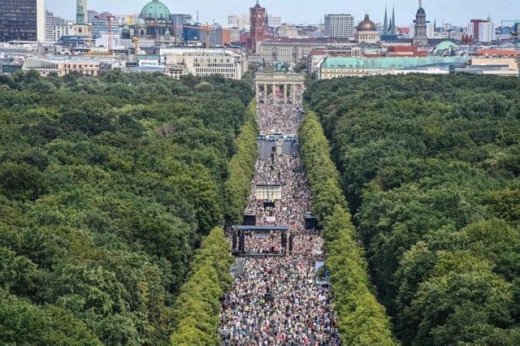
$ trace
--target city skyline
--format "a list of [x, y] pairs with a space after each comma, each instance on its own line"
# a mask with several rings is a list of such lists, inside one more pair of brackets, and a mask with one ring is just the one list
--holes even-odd
[[[267, 9], [268, 13], [282, 17], [283, 22], [298, 24], [317, 24], [323, 22], [325, 14], [334, 13], [349, 13], [355, 17], [356, 22], [362, 20], [365, 13], [369, 13], [375, 22], [383, 22], [385, 3], [390, 10], [395, 4], [396, 14], [396, 21], [398, 25], [410, 24], [413, 20], [419, 1], [407, 0], [388, 1], [382, 0], [373, 1], [369, 4], [349, 4], [336, 0], [327, 0], [318, 2], [307, 0], [299, 1], [300, 8], [296, 10], [294, 1], [281, 2], [272, 0], [264, 0], [259, 3]], [[476, 3], [471, 0], [437, 0], [434, 5], [433, 0], [424, 0], [423, 5], [430, 21], [436, 20], [438, 24], [449, 23], [457, 25], [464, 25], [474, 18], [485, 18], [489, 15], [496, 22], [520, 17], [520, 2], [516, 0], [499, 0]], [[162, 0], [174, 13], [189, 13], [195, 17], [198, 10], [200, 22], [215, 22], [226, 25], [228, 15], [248, 14], [249, 7], [254, 5], [255, 1], [231, 0], [226, 2], [226, 6], [206, 0], [193, 0], [189, 2], [180, 2], [169, 0]], [[121, 0], [89, 0], [89, 10], [109, 11], [119, 15], [137, 13], [149, 1], [143, 0], [129, 2]], [[70, 19], [75, 18], [75, 1], [71, 1], [68, 6], [63, 6], [62, 0], [46, 0], [47, 10]]]

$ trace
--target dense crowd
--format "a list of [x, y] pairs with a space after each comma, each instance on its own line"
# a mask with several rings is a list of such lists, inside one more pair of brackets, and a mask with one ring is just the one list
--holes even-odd
[[256, 235], [250, 234], [245, 237], [245, 247], [249, 254], [280, 254], [283, 250], [280, 240], [280, 237], [274, 234], [269, 234], [265, 235], [261, 234]]
[[[286, 254], [278, 257], [250, 257], [245, 259], [243, 274], [236, 277], [233, 287], [225, 296], [222, 306], [220, 334], [224, 345], [336, 345], [340, 343], [335, 325], [335, 315], [331, 309], [329, 288], [317, 280], [315, 263], [322, 260], [322, 238], [313, 230], [305, 230], [304, 214], [310, 210], [311, 197], [298, 151], [274, 153], [270, 158], [259, 159], [256, 165], [256, 173], [252, 183], [252, 191], [247, 208], [246, 213], [256, 215], [256, 226], [287, 226], [292, 245], [291, 253], [282, 247], [280, 234], [276, 233], [247, 235], [245, 239], [245, 251], [249, 254]], [[268, 135], [276, 133], [287, 134], [297, 134], [302, 115], [302, 104], [273, 104], [267, 103], [258, 105], [257, 118], [260, 133]], [[254, 192], [257, 184], [271, 184], [282, 185], [281, 199], [268, 206], [264, 204], [265, 200], [257, 200]]]
[[264, 208], [264, 200], [257, 200], [254, 193], [251, 194], [246, 211], [247, 214], [255, 214], [257, 217], [257, 226], [272, 225], [272, 218], [266, 218], [269, 216], [275, 218], [275, 223], [279, 225], [288, 226], [293, 234], [301, 234], [304, 230], [303, 215], [310, 210], [310, 192], [308, 189], [298, 152], [292, 152], [294, 153], [277, 155], [274, 159], [265, 160], [259, 159], [256, 166], [258, 174], [256, 174], [252, 184], [253, 192], [257, 183], [266, 184], [264, 183], [281, 185], [282, 189], [282, 193], [281, 200], [276, 202], [274, 207], [268, 208]]
[[290, 256], [282, 258], [278, 257], [247, 258], [243, 275], [236, 278], [233, 290], [228, 293], [223, 303], [221, 335], [224, 344], [233, 345], [333, 345], [339, 343], [334, 321], [334, 314], [330, 307], [330, 295], [327, 289], [315, 283], [314, 264], [311, 259], [304, 256]]
[[260, 134], [278, 134], [282, 133], [288, 135], [295, 135], [298, 133], [298, 129], [303, 109], [302, 105], [299, 102], [295, 104], [275, 103], [269, 103], [261, 104], [258, 108], [257, 122], [259, 127]]

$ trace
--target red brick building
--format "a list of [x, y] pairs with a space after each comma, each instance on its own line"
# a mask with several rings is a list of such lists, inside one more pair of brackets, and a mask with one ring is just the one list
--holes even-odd
[[419, 49], [415, 46], [389, 46], [387, 52], [387, 56], [390, 57], [425, 57], [428, 55], [427, 51], [421, 50]]
[[264, 41], [266, 34], [266, 28], [267, 24], [266, 17], [266, 9], [260, 6], [259, 2], [257, 1], [256, 5], [250, 9], [250, 25], [251, 23], [250, 32], [250, 39], [249, 48], [252, 52], [256, 53], [257, 43]]

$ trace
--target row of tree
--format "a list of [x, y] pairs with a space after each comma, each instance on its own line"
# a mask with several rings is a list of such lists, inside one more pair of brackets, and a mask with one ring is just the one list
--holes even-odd
[[171, 338], [171, 343], [176, 346], [203, 345], [218, 345], [220, 341], [218, 330], [220, 319], [220, 304], [222, 296], [230, 287], [233, 279], [230, 273], [230, 269], [234, 259], [230, 252], [230, 246], [222, 228], [214, 228], [203, 241], [201, 246], [195, 253], [189, 278], [182, 287], [176, 301], [175, 319], [176, 323], [175, 330]]
[[255, 171], [255, 165], [258, 155], [257, 140], [256, 109], [256, 104], [253, 100], [250, 104], [247, 110], [245, 123], [241, 126], [240, 132], [235, 141], [235, 154], [231, 159], [229, 163], [229, 177], [225, 184], [226, 202], [226, 224], [229, 225], [241, 224], [243, 220], [244, 210], [247, 205], [248, 198], [251, 192], [251, 184]]
[[330, 157], [330, 149], [328, 141], [315, 114], [310, 111], [304, 119], [299, 132], [302, 158], [309, 182], [313, 198], [313, 211], [324, 227], [325, 251], [327, 256], [326, 265], [329, 271], [333, 292], [334, 305], [338, 318], [338, 325], [342, 342], [346, 345], [358, 344], [363, 345], [394, 345], [389, 319], [384, 308], [376, 299], [370, 281], [363, 248], [356, 240], [356, 235], [346, 201], [342, 193], [339, 181], [340, 176]]
[[[193, 261], [190, 277], [181, 289], [181, 292], [177, 299], [176, 320], [176, 327], [171, 339], [172, 345], [218, 345], [220, 341], [218, 330], [220, 319], [220, 302], [222, 297], [232, 284], [232, 278], [230, 274], [231, 266], [234, 260], [230, 253], [230, 245], [221, 228], [215, 228], [204, 240]], [[241, 223], [251, 188], [251, 181], [254, 175], [255, 165], [258, 153], [257, 146], [256, 105], [253, 100], [248, 106], [244, 122], [234, 142], [235, 153], [229, 161], [228, 170], [229, 174], [225, 186], [225, 208], [226, 224], [231, 225]]]
[[354, 213], [357, 232], [367, 251], [370, 269], [382, 300], [393, 317], [396, 335], [406, 345], [486, 344], [509, 345], [520, 344], [520, 213], [518, 207], [520, 203], [520, 79], [462, 75], [439, 76], [405, 76], [321, 81], [310, 84], [305, 99], [317, 113], [333, 146], [333, 156], [342, 176], [342, 185]]
[[234, 151], [233, 143], [246, 116], [247, 103], [253, 98], [249, 84], [213, 77], [204, 79], [188, 77], [179, 81], [160, 75], [137, 75], [112, 72], [100, 77], [69, 75], [62, 78], [55, 76], [43, 78], [33, 71], [0, 78], [0, 250], [0, 344], [67, 344], [79, 341], [89, 344], [158, 344], [170, 342], [176, 314], [176, 298], [190, 268], [194, 250], [211, 229], [223, 224], [225, 213], [224, 183], [228, 177], [228, 162]]

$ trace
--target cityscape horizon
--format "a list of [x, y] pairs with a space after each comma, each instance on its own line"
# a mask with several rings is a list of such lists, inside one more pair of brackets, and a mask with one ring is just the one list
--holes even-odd
[[[413, 21], [413, 15], [418, 7], [418, 2], [414, 0], [398, 0], [392, 1], [380, 0], [372, 1], [368, 4], [347, 4], [337, 1], [320, 1], [318, 6], [314, 1], [305, 0], [297, 4], [301, 7], [296, 11], [291, 1], [280, 3], [279, 1], [265, 0], [259, 3], [269, 9], [269, 14], [282, 17], [283, 23], [298, 25], [315, 25], [323, 22], [325, 14], [333, 13], [352, 14], [356, 20], [361, 19], [367, 12], [375, 22], [382, 23], [385, 5], [390, 10], [395, 7], [397, 25], [406, 25]], [[512, 0], [500, 0], [487, 3], [464, 0], [451, 1], [447, 0], [440, 0], [435, 3], [425, 0], [422, 5], [428, 10], [430, 19], [435, 20], [441, 25], [447, 23], [455, 25], [462, 25], [474, 18], [484, 19], [490, 17], [494, 22], [499, 23], [503, 20], [509, 20], [520, 19], [520, 2]], [[173, 13], [186, 13], [192, 15], [194, 19], [198, 15], [201, 23], [217, 23], [225, 26], [229, 15], [246, 15], [250, 6], [254, 6], [255, 0], [226, 2], [226, 7], [204, 0], [184, 2], [165, 0], [164, 4], [168, 6]], [[89, 0], [89, 8], [98, 12], [107, 11], [119, 16], [138, 14], [141, 7], [149, 1], [145, 0], [126, 2], [118, 0]], [[66, 8], [60, 0], [46, 0], [46, 9], [56, 15], [69, 19], [75, 18], [75, 8], [73, 3]]]
[[501, 0], [485, 3], [466, 0], [380, 0], [350, 5], [339, 1], [230, 0], [226, 2], [157, 0], [69, 0], [65, 7], [60, 0], [0, 0], [0, 345], [146, 345], [297, 346], [520, 345], [520, 0]]

